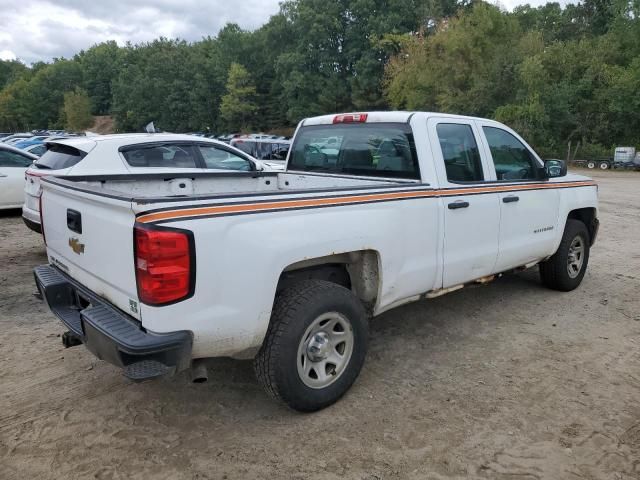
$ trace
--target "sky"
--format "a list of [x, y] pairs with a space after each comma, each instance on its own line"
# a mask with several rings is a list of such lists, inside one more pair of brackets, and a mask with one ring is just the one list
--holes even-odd
[[[238, 23], [243, 29], [255, 29], [268, 21], [268, 17], [279, 10], [279, 0], [155, 0], [151, 2], [124, 0], [0, 0], [0, 59], [18, 59], [28, 64], [38, 61], [48, 61], [57, 57], [71, 57], [81, 50], [103, 41], [114, 40], [121, 45], [128, 41], [134, 44], [151, 40], [158, 37], [177, 38], [195, 41], [207, 36], [214, 36], [228, 22]], [[546, 0], [498, 0], [501, 6], [510, 10], [519, 3], [528, 3], [534, 6], [546, 3]], [[563, 5], [566, 0], [559, 0]]]

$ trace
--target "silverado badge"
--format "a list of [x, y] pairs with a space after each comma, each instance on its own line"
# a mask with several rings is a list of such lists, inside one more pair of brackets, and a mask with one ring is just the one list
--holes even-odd
[[79, 255], [84, 253], [85, 248], [85, 244], [81, 243], [80, 243], [78, 238], [72, 237], [73, 238], [69, 238], [68, 244], [75, 253]]

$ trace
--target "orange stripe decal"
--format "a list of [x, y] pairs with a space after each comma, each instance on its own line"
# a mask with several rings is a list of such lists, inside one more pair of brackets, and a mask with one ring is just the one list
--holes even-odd
[[453, 196], [483, 193], [496, 193], [516, 191], [591, 186], [596, 186], [595, 182], [589, 181], [580, 181], [576, 182], [570, 182], [539, 184], [505, 185], [478, 187], [455, 188], [376, 193], [331, 197], [308, 198], [302, 199], [289, 199], [238, 204], [222, 204], [209, 206], [173, 209], [140, 215], [136, 220], [141, 223], [156, 222], [191, 217], [210, 216], [247, 213], [256, 213], [277, 210], [347, 205], [364, 202], [372, 202], [432, 197]]

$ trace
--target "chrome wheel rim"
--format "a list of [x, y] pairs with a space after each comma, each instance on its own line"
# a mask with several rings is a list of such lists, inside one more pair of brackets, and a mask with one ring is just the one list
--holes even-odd
[[343, 315], [337, 312], [329, 312], [319, 316], [309, 325], [301, 339], [297, 354], [297, 371], [304, 384], [311, 388], [318, 389], [324, 388], [335, 382], [345, 370], [350, 360], [353, 351], [354, 339], [353, 331], [349, 320]]
[[580, 274], [584, 260], [584, 243], [582, 237], [576, 236], [573, 240], [569, 248], [567, 263], [567, 268], [568, 274], [570, 278], [576, 278]]

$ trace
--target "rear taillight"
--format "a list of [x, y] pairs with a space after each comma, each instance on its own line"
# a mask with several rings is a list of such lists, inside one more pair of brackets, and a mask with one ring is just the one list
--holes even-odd
[[362, 123], [366, 122], [368, 115], [367, 113], [356, 113], [352, 114], [344, 114], [336, 115], [333, 119], [333, 124], [344, 123]]
[[150, 305], [163, 305], [183, 300], [193, 295], [195, 284], [195, 246], [192, 233], [184, 230], [156, 227], [151, 228], [147, 227], [136, 226], [134, 230], [135, 256], [135, 264], [138, 295], [141, 302]]
[[40, 195], [39, 200], [39, 213], [40, 221], [41, 231], [45, 245], [46, 245], [46, 238], [43, 220], [43, 212], [42, 195]]

